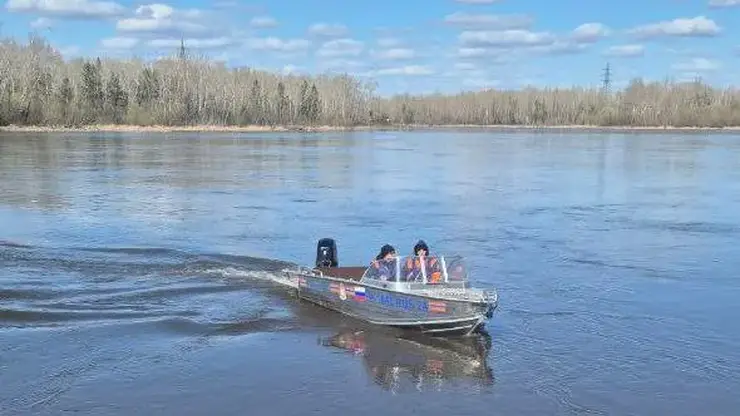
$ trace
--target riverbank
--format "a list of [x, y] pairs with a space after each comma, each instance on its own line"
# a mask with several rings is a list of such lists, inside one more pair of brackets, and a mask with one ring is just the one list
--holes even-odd
[[497, 131], [517, 131], [606, 132], [719, 132], [723, 131], [736, 132], [740, 131], [740, 126], [716, 127], [684, 127], [662, 126], [608, 126], [586, 125], [551, 125], [545, 126], [523, 125], [375, 125], [346, 127], [342, 126], [273, 126], [251, 125], [241, 126], [211, 125], [175, 126], [154, 125], [150, 126], [101, 124], [75, 127], [53, 126], [22, 126], [18, 125], [0, 126], [0, 132], [29, 132], [38, 133], [93, 132], [163, 133], [174, 132], [222, 132], [245, 133], [276, 132], [309, 132], [374, 131], [429, 130], [474, 130]]
[[[127, 132], [140, 133], [152, 132], [156, 133], [161, 132], [241, 132], [245, 133], [254, 132], [282, 132], [295, 131], [318, 132], [337, 131], [352, 130], [349, 128], [338, 126], [273, 126], [252, 125], [240, 126], [218, 125], [198, 125], [176, 126], [154, 125], [147, 126], [133, 125], [99, 124], [101, 125], [93, 125], [72, 127], [58, 126], [22, 126], [18, 125], [0, 126], [0, 131], [11, 132], [59, 133], [68, 132]], [[361, 127], [353, 129], [363, 129]]]

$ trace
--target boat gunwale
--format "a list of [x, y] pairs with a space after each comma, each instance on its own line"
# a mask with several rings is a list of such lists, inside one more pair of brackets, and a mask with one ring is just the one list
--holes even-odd
[[[359, 285], [368, 288], [376, 289], [391, 293], [397, 294], [410, 295], [419, 298], [441, 300], [453, 302], [457, 302], [475, 305], [498, 305], [498, 293], [494, 291], [494, 300], [490, 302], [484, 299], [476, 300], [455, 298], [442, 295], [431, 295], [423, 294], [411, 291], [400, 291], [374, 285], [369, 285], [358, 280], [327, 275], [319, 271], [320, 274], [313, 273], [313, 270], [309, 272], [295, 271], [286, 271], [286, 273], [290, 273], [307, 277], [323, 279], [344, 283], [348, 282], [354, 285]], [[487, 289], [472, 289], [486, 295]]]

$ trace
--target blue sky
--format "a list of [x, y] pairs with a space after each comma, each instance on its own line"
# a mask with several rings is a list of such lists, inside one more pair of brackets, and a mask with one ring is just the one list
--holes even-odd
[[76, 0], [6, 0], [0, 16], [2, 35], [23, 39], [36, 30], [68, 56], [142, 57], [148, 60], [174, 52], [183, 36], [187, 47], [231, 65], [243, 65], [283, 72], [348, 72], [376, 82], [381, 94], [444, 92], [490, 88], [519, 88], [527, 85], [560, 87], [598, 85], [606, 62], [610, 63], [615, 87], [620, 88], [631, 78], [688, 80], [698, 76], [714, 84], [740, 83], [740, 73], [730, 70], [740, 64], [740, 30], [733, 26], [740, 21], [740, 0], [624, 0], [617, 2], [577, 0], [382, 0], [367, 1], [311, 0], [242, 1], [238, 0], [151, 2]]

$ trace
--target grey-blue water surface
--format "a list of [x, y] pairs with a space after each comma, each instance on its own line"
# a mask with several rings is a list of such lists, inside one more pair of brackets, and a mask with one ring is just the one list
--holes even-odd
[[[736, 415], [740, 410], [740, 328], [737, 321], [740, 292], [740, 136], [728, 134], [640, 134], [429, 131], [295, 134], [2, 134], [0, 146], [0, 414], [183, 415], [416, 414], [429, 416], [459, 414], [534, 415], [579, 414], [614, 415]], [[384, 242], [406, 255], [421, 237], [437, 252], [464, 254], [477, 286], [498, 289], [501, 305], [483, 334], [467, 341], [423, 339], [367, 326], [297, 301], [269, 280], [287, 266], [313, 263], [317, 238], [335, 237], [341, 264], [367, 264]]]

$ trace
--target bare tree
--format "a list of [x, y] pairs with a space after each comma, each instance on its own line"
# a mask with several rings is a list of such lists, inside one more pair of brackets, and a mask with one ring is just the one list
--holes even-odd
[[740, 91], [735, 88], [717, 89], [696, 80], [689, 82], [646, 82], [635, 78], [624, 90], [614, 91], [599, 88], [555, 88], [462, 92], [452, 95], [399, 95], [389, 98], [375, 96], [375, 84], [363, 82], [347, 74], [306, 76], [283, 75], [246, 68], [229, 69], [223, 65], [188, 53], [183, 45], [169, 58], [150, 63], [138, 59], [116, 60], [99, 58], [66, 60], [42, 38], [32, 35], [25, 45], [11, 39], [0, 40], [0, 124], [70, 126], [105, 122], [141, 125], [177, 125], [200, 124], [229, 125], [325, 125], [340, 126], [387, 125], [535, 125], [662, 126], [691, 126], [716, 127], [740, 125]]

